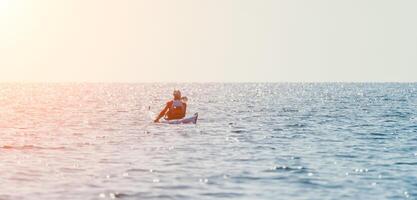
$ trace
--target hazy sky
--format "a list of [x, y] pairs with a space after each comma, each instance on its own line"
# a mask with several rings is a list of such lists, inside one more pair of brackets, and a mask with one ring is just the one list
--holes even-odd
[[417, 81], [417, 0], [411, 0], [146, 0], [0, 0], [0, 82], [9, 81], [103, 81], [126, 82], [171, 81], [179, 82], [234, 81]]

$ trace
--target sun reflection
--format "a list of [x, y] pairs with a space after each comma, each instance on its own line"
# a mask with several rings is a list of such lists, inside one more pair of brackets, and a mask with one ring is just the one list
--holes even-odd
[[6, 13], [6, 12], [9, 8], [11, 4], [12, 0], [0, 0], [0, 16], [5, 13]]

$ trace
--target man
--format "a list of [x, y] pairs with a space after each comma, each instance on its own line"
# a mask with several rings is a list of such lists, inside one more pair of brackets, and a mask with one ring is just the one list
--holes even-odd
[[186, 105], [185, 101], [182, 101], [181, 94], [182, 93], [178, 90], [174, 90], [173, 94], [174, 98], [173, 100], [167, 102], [165, 107], [154, 121], [155, 122], [159, 122], [159, 120], [165, 116], [165, 119], [168, 120], [181, 119], [185, 117], [186, 113], [186, 109], [187, 105]]

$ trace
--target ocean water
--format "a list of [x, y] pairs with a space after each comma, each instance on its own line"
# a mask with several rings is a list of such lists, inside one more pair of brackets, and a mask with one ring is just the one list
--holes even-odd
[[[417, 83], [412, 83], [262, 83], [234, 84], [218, 83], [196, 84], [19, 84], [0, 84], [0, 199], [181, 199], [347, 199], [417, 199]], [[173, 88], [180, 88], [188, 98], [189, 114], [199, 112], [200, 118], [198, 125], [171, 125], [150, 123], [148, 107], [156, 113], [170, 97]]]

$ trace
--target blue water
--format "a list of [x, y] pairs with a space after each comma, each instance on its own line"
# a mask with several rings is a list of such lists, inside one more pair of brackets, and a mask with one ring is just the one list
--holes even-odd
[[[355, 84], [351, 83], [291, 84], [224, 84], [218, 83], [190, 84], [0, 84], [0, 199], [227, 199], [417, 199], [417, 83]], [[189, 99], [189, 114], [199, 111], [200, 119], [198, 125], [171, 125], [150, 123], [147, 109], [150, 105], [153, 112], [157, 112], [170, 97], [173, 88], [180, 88]]]

